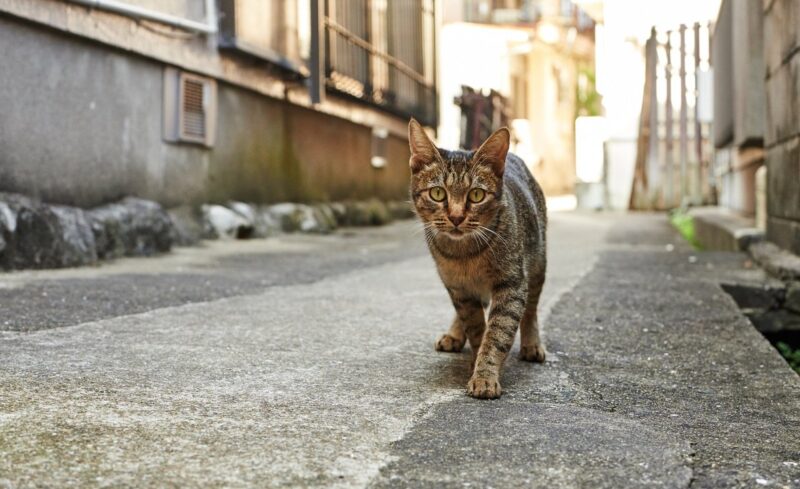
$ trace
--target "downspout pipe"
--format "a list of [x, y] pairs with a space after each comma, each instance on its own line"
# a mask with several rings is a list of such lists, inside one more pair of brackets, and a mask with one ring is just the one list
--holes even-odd
[[205, 22], [199, 22], [177, 16], [171, 15], [137, 6], [118, 0], [69, 0], [71, 3], [78, 4], [91, 8], [112, 12], [138, 19], [152, 21], [189, 31], [207, 34], [216, 34], [218, 30], [214, 0], [205, 0], [205, 10], [206, 18]]

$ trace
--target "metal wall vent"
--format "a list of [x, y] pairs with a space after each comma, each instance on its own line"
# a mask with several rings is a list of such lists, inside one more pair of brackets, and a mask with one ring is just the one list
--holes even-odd
[[165, 69], [164, 116], [165, 139], [172, 142], [184, 142], [199, 143], [209, 147], [213, 145], [216, 125], [216, 82], [212, 79], [180, 71], [174, 68]]

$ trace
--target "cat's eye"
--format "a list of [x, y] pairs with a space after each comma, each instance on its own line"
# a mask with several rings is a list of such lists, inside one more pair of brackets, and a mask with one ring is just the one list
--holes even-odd
[[482, 201], [485, 197], [485, 191], [480, 188], [474, 188], [469, 191], [468, 196], [469, 201], [473, 203], [478, 203]]
[[432, 200], [439, 202], [444, 201], [446, 197], [446, 190], [442, 187], [434, 187], [429, 190], [429, 194]]

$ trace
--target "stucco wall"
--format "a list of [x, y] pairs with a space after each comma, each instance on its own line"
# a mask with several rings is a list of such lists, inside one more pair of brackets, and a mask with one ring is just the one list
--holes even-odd
[[378, 170], [370, 166], [371, 128], [279, 100], [226, 83], [218, 83], [218, 113], [216, 146], [210, 150], [199, 146], [163, 142], [162, 134], [163, 64], [139, 56], [8, 17], [0, 16], [0, 108], [0, 190], [22, 192], [55, 202], [89, 206], [131, 194], [151, 198], [168, 205], [190, 202], [235, 200], [264, 201], [361, 198], [371, 197], [404, 198], [407, 186], [407, 146], [402, 139], [391, 135], [388, 167]]
[[800, 105], [800, 3], [793, 0], [764, 0], [764, 39], [766, 68], [767, 118], [765, 139], [767, 170], [767, 198], [768, 212], [767, 232], [768, 238], [783, 247], [800, 255], [800, 116], [797, 109]]

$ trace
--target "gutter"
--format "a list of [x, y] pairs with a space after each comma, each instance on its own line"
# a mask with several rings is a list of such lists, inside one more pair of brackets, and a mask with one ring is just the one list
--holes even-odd
[[159, 12], [136, 6], [120, 0], [68, 0], [69, 2], [82, 5], [90, 8], [108, 11], [137, 19], [153, 21], [189, 31], [207, 34], [216, 34], [218, 30], [214, 0], [205, 0], [205, 9], [206, 17], [205, 22], [199, 22], [180, 17]]

